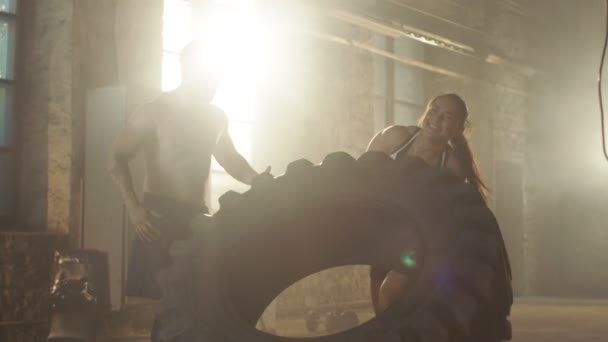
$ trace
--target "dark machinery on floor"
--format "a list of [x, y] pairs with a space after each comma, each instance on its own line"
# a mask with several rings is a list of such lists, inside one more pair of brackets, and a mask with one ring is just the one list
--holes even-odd
[[108, 267], [107, 254], [103, 252], [94, 250], [79, 249], [55, 254], [54, 278], [51, 288], [51, 300], [52, 312], [50, 320], [50, 330], [47, 341], [58, 342], [66, 341], [77, 342], [85, 342], [94, 341], [110, 308]]

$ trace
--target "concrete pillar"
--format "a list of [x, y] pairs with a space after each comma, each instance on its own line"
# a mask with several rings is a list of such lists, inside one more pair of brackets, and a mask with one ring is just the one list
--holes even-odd
[[78, 246], [80, 239], [80, 217], [82, 197], [82, 173], [84, 153], [84, 97], [88, 88], [122, 84], [128, 87], [130, 109], [160, 93], [160, 70], [162, 46], [162, 1], [70, 0], [26, 1], [22, 2], [20, 19], [28, 24], [23, 26], [23, 59], [19, 92], [19, 115], [21, 119], [21, 140], [20, 223], [29, 229], [68, 234], [73, 245]]

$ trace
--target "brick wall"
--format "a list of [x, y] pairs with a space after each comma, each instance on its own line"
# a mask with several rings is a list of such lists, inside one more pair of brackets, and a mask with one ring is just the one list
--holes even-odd
[[[22, 20], [32, 23], [25, 28], [24, 36], [26, 73], [22, 73], [22, 87], [18, 89], [22, 106], [18, 111], [21, 122], [22, 152], [20, 199], [21, 220], [23, 224], [36, 230], [46, 230], [47, 224], [51, 225], [50, 230], [66, 231], [69, 226], [70, 181], [72, 168], [71, 157], [71, 94], [72, 66], [71, 61], [72, 1], [53, 0], [40, 3], [26, 2]], [[51, 205], [49, 198], [54, 198]]]
[[[340, 150], [350, 153], [356, 157], [364, 151], [374, 132], [374, 115], [372, 85], [373, 72], [371, 56], [354, 49], [325, 41], [305, 35], [296, 35], [283, 38], [275, 50], [281, 50], [275, 69], [268, 75], [259, 93], [257, 125], [254, 152], [254, 159], [262, 166], [270, 164], [277, 173], [282, 172], [288, 163], [299, 158], [306, 158], [318, 163], [329, 153]], [[343, 27], [339, 29], [354, 37], [370, 37], [367, 33], [351, 27]]]

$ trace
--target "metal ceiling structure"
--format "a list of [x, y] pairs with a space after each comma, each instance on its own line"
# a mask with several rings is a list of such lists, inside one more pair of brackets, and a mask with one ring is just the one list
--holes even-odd
[[[290, 13], [328, 19], [362, 28], [395, 39], [412, 39], [433, 48], [440, 49], [451, 54], [451, 58], [464, 64], [504, 68], [523, 77], [531, 77], [538, 73], [536, 69], [521, 62], [501, 51], [494, 44], [496, 38], [481, 28], [466, 24], [431, 12], [427, 9], [421, 8], [420, 1], [412, 0], [342, 0], [322, 1], [318, 0], [301, 3], [289, 2]], [[355, 39], [335, 33], [307, 27], [303, 32], [318, 38], [366, 51], [412, 67], [416, 67], [440, 75], [457, 78], [466, 81], [486, 83], [512, 93], [527, 96], [526, 92], [505, 85], [464, 74], [456, 69], [432, 64], [392, 52], [375, 45], [369, 41]], [[514, 15], [523, 16], [529, 15], [526, 9], [513, 0], [495, 0], [491, 2], [497, 11], [508, 11]], [[270, 0], [265, 3], [277, 3]]]

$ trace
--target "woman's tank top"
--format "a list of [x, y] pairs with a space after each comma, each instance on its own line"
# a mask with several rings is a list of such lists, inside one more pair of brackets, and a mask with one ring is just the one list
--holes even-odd
[[[409, 138], [404, 141], [390, 156], [392, 159], [396, 159], [399, 154], [403, 151], [408, 149], [419, 135], [422, 129], [418, 128], [416, 132]], [[441, 167], [445, 167], [445, 165], [447, 157], [447, 146], [442, 153], [440, 164], [439, 166]]]

